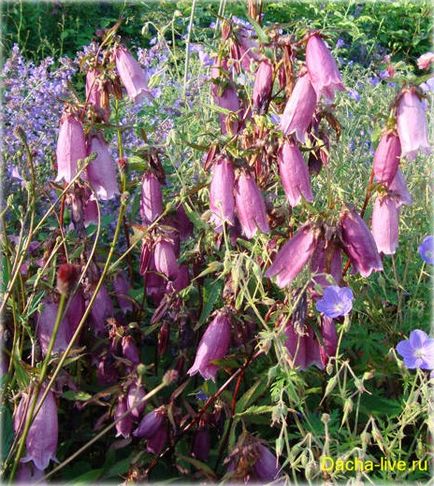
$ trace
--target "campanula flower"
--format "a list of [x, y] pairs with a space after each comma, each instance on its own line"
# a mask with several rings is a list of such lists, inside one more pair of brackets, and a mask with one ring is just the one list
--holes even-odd
[[212, 212], [211, 220], [215, 225], [216, 231], [221, 231], [223, 223], [226, 222], [231, 225], [235, 225], [235, 217], [234, 212], [235, 208], [234, 189], [235, 176], [232, 163], [227, 157], [223, 157], [212, 166], [212, 178], [210, 188], [210, 208]]
[[316, 33], [311, 35], [307, 43], [306, 50], [306, 63], [310, 79], [319, 100], [322, 94], [327, 100], [332, 101], [336, 90], [343, 90], [345, 89], [335, 61], [326, 45], [319, 35]]
[[227, 312], [225, 310], [217, 312], [212, 322], [210, 323], [202, 337], [198, 346], [194, 363], [192, 367], [187, 371], [190, 377], [199, 372], [205, 380], [211, 379], [215, 381], [219, 365], [213, 364], [214, 360], [222, 359], [227, 353], [229, 349], [231, 337], [231, 320]]
[[394, 197], [387, 195], [383, 196], [377, 196], [374, 204], [372, 216], [372, 232], [378, 251], [386, 255], [390, 255], [395, 253], [398, 246], [399, 216], [399, 209]]
[[434, 237], [433, 235], [429, 235], [424, 238], [424, 239], [418, 249], [420, 255], [424, 262], [428, 263], [429, 264], [434, 265]]
[[334, 286], [329, 286], [324, 289], [323, 297], [316, 302], [316, 309], [329, 318], [335, 318], [347, 315], [352, 309], [353, 294], [351, 289], [347, 287], [341, 287], [332, 285]]
[[298, 367], [303, 370], [308, 368], [309, 366], [314, 365], [321, 369], [324, 367], [321, 359], [319, 342], [316, 338], [312, 329], [307, 326], [294, 326], [290, 320], [286, 326], [285, 330], [286, 338], [285, 344], [292, 363], [291, 363], [293, 367]]
[[163, 212], [163, 201], [160, 182], [152, 172], [148, 171], [143, 175], [141, 192], [140, 209], [140, 214], [144, 225], [149, 225], [155, 221]]
[[317, 96], [313, 88], [308, 74], [304, 74], [298, 79], [285, 107], [284, 111], [280, 119], [280, 128], [285, 135], [290, 135], [294, 133], [299, 142], [304, 143], [307, 129], [311, 123], [317, 102]]
[[373, 166], [375, 178], [378, 182], [389, 184], [392, 182], [396, 175], [399, 166], [399, 162], [401, 154], [401, 146], [399, 138], [395, 132], [388, 131], [382, 135], [378, 146], [375, 152], [374, 157]]
[[263, 115], [268, 107], [271, 97], [273, 85], [273, 67], [271, 63], [268, 59], [265, 59], [260, 62], [256, 73], [252, 97], [253, 111]]
[[150, 97], [151, 93], [148, 87], [148, 83], [149, 81], [147, 73], [133, 57], [125, 47], [121, 46], [115, 50], [115, 59], [117, 71], [130, 99], [135, 102], [140, 102], [146, 97]]
[[389, 186], [389, 193], [394, 196], [397, 206], [400, 207], [403, 205], [412, 205], [412, 197], [408, 190], [405, 179], [399, 167], [395, 176]]
[[96, 134], [91, 136], [89, 144], [89, 154], [96, 153], [96, 158], [89, 162], [86, 170], [88, 180], [98, 196], [101, 200], [109, 200], [115, 197], [115, 195], [119, 194], [116, 176], [116, 168], [115, 163], [110, 153], [109, 148], [102, 135], [100, 134]]
[[[116, 437], [123, 436], [121, 437], [128, 438], [132, 432], [133, 424], [133, 419], [130, 413], [124, 417], [116, 422], [115, 426], [116, 430]], [[125, 396], [119, 396], [117, 402], [114, 414], [114, 419], [116, 420], [122, 416], [128, 410], [127, 397]]]
[[399, 342], [396, 347], [397, 352], [403, 357], [405, 366], [409, 369], [422, 368], [420, 369], [434, 370], [434, 339], [429, 337], [423, 330], [413, 330], [410, 334], [409, 339]]

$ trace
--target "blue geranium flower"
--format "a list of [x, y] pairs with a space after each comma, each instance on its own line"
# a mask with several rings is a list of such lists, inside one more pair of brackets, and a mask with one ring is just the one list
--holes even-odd
[[434, 237], [433, 235], [429, 235], [424, 238], [424, 239], [418, 249], [419, 253], [421, 257], [424, 261], [425, 262], [432, 265], [434, 264]]
[[316, 304], [316, 309], [328, 317], [334, 318], [347, 315], [351, 311], [352, 307], [353, 294], [351, 289], [347, 287], [329, 286], [325, 288], [322, 299], [318, 300]]
[[397, 351], [403, 358], [405, 366], [409, 369], [413, 369], [418, 368], [430, 370], [434, 370], [434, 339], [429, 337], [423, 330], [415, 330], [410, 333], [409, 339], [399, 342], [396, 348]]

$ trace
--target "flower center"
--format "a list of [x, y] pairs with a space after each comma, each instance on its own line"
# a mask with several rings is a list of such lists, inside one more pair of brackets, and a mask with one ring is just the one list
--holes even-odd
[[419, 348], [414, 351], [414, 356], [417, 358], [424, 358], [425, 355], [424, 350], [423, 348]]

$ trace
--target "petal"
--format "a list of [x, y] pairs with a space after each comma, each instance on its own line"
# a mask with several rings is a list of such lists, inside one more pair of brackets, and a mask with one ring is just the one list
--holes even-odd
[[421, 348], [429, 337], [427, 335], [424, 331], [420, 330], [414, 330], [410, 333], [409, 340], [413, 348]]
[[406, 358], [410, 358], [414, 356], [414, 349], [409, 340], [404, 340], [400, 342], [399, 342], [396, 347], [397, 352], [403, 357]]

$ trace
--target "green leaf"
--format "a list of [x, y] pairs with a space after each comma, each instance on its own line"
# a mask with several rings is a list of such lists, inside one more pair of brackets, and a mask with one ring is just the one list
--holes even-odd
[[268, 413], [272, 413], [274, 407], [273, 406], [265, 405], [262, 405], [258, 406], [252, 406], [243, 412], [239, 412], [234, 416], [240, 417], [238, 416], [252, 415], [256, 415]]
[[99, 478], [102, 472], [102, 469], [93, 469], [82, 474], [73, 480], [66, 483], [64, 484], [66, 485], [70, 485], [95, 484], [95, 480]]
[[258, 390], [259, 386], [264, 384], [265, 379], [262, 377], [248, 389], [238, 401], [236, 407], [236, 413], [242, 412], [254, 399], [258, 395], [264, 391], [262, 387]]
[[72, 401], [85, 401], [89, 400], [92, 396], [91, 394], [81, 391], [77, 392], [71, 390], [67, 390], [69, 391], [64, 392], [62, 396], [66, 399]]
[[223, 285], [222, 281], [214, 281], [207, 279], [204, 286], [203, 291], [203, 305], [200, 317], [199, 318], [198, 323], [195, 327], [195, 331], [207, 320], [213, 309], [217, 301], [221, 294], [222, 286]]
[[1, 445], [2, 443], [1, 452], [1, 457], [3, 461], [7, 456], [13, 440], [14, 435], [13, 428], [12, 415], [8, 407], [1, 405], [0, 408], [0, 419], [2, 435]]
[[185, 456], [180, 454], [177, 454], [178, 458], [182, 460], [191, 464], [201, 471], [207, 476], [211, 478], [216, 479], [216, 476], [213, 470], [206, 464], [192, 457]]

